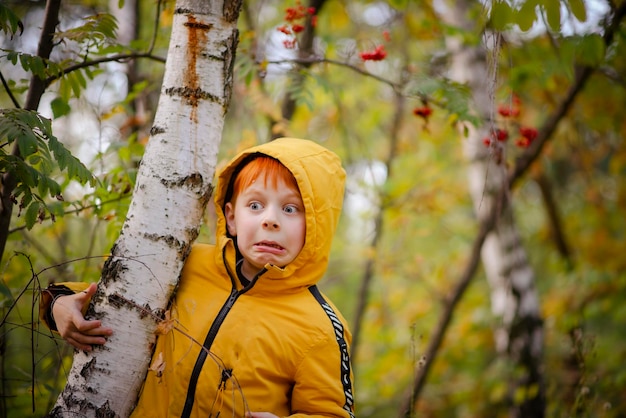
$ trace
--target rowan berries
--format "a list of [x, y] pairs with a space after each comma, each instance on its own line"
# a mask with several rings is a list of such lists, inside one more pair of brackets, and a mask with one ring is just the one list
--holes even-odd
[[299, 0], [294, 7], [286, 7], [284, 20], [288, 23], [275, 28], [280, 32], [293, 38], [285, 40], [283, 42], [284, 47], [288, 49], [293, 49], [296, 47], [297, 43], [296, 35], [301, 32], [304, 31], [305, 27], [300, 21], [307, 18], [309, 15], [311, 18], [311, 24], [314, 28], [317, 23], [317, 16], [315, 15], [316, 9], [313, 7], [306, 7], [301, 4]]
[[531, 143], [538, 136], [538, 132], [537, 129], [530, 127], [520, 127], [519, 131], [521, 136], [525, 138], [527, 138]]
[[425, 106], [415, 108], [413, 111], [414, 115], [427, 119], [432, 114], [433, 110], [427, 105], [423, 105]]
[[515, 107], [503, 105], [498, 106], [498, 112], [501, 116], [506, 117], [515, 117], [519, 116], [520, 112], [520, 111], [519, 107]]
[[359, 54], [362, 60], [367, 61], [380, 61], [385, 59], [387, 54], [385, 50], [384, 45], [379, 45], [372, 51], [364, 51]]

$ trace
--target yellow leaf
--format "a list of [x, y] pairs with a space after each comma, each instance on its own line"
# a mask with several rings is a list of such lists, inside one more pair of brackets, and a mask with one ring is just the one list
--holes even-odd
[[155, 333], [158, 335], [165, 335], [167, 334], [174, 328], [176, 320], [175, 319], [171, 319], [169, 310], [168, 309], [165, 313], [165, 318], [161, 321], [158, 324]]
[[155, 372], [157, 377], [157, 378], [161, 378], [163, 373], [165, 369], [166, 363], [163, 359], [163, 354], [161, 351], [150, 367], [149, 370]]

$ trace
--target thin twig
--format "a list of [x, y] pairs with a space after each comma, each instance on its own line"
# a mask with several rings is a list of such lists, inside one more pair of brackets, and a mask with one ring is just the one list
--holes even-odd
[[[75, 209], [64, 212], [63, 215], [64, 216], [82, 212], [83, 211], [95, 208], [104, 206], [104, 205], [120, 201], [131, 196], [132, 194], [128, 193], [113, 199], [96, 204], [86, 205], [88, 206], [81, 206]], [[9, 229], [9, 234], [20, 231], [26, 228], [26, 225], [23, 225], [10, 230]], [[41, 221], [50, 219], [50, 216], [45, 216]]]
[[119, 62], [125, 60], [141, 58], [146, 58], [160, 62], [165, 63], [166, 59], [161, 57], [156, 56], [149, 53], [129, 53], [127, 54], [121, 54], [109, 56], [89, 61], [84, 61], [65, 68], [53, 76], [48, 77], [44, 82], [46, 87], [47, 87], [53, 82], [67, 74], [80, 69], [99, 65], [100, 64], [110, 62]]

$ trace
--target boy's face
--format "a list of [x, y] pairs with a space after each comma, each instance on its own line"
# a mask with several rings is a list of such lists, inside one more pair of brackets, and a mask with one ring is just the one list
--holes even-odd
[[234, 205], [231, 201], [225, 205], [225, 213], [228, 230], [232, 236], [237, 236], [237, 245], [244, 259], [242, 269], [243, 275], [250, 279], [268, 263], [283, 267], [294, 260], [304, 246], [306, 225], [304, 205], [299, 192], [289, 187], [279, 178], [276, 190], [269, 180], [265, 186], [264, 178], [258, 178], [253, 183], [239, 194]]

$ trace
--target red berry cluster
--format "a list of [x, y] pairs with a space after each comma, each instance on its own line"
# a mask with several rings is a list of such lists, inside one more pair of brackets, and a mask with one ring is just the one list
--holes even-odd
[[314, 28], [317, 23], [317, 15], [315, 15], [316, 11], [314, 7], [306, 7], [297, 0], [295, 6], [286, 8], [285, 13], [285, 17], [284, 19], [287, 23], [277, 28], [277, 30], [291, 37], [283, 41], [283, 45], [288, 49], [294, 49], [297, 43], [296, 35], [305, 29], [304, 23], [307, 18], [311, 17], [311, 24]]
[[428, 127], [429, 117], [433, 114], [433, 110], [424, 99], [421, 106], [418, 106], [413, 109], [412, 112], [414, 115], [422, 119], [424, 123], [423, 128], [424, 130], [428, 131]]
[[[380, 44], [373, 49], [360, 52], [359, 54], [360, 58], [364, 61], [381, 61], [385, 59], [387, 55], [384, 44]], [[389, 31], [385, 30], [382, 34], [383, 38], [385, 42], [391, 42], [391, 36]]]
[[521, 137], [517, 138], [516, 145], [523, 148], [527, 148], [535, 140], [538, 135], [537, 129], [530, 127], [520, 127], [519, 130]]
[[432, 114], [433, 110], [428, 104], [422, 105], [424, 106], [414, 108], [413, 110], [413, 114], [426, 120], [428, 120], [429, 116]]
[[520, 108], [518, 106], [500, 105], [498, 108], [498, 113], [502, 116], [506, 118], [509, 117], [515, 117], [519, 116], [520, 112]]
[[[503, 104], [498, 107], [498, 114], [503, 118], [506, 125], [512, 124], [518, 126], [519, 136], [515, 143], [519, 148], [528, 148], [538, 136], [537, 128], [522, 126], [515, 119], [519, 117], [521, 113], [521, 102], [517, 95], [513, 95], [512, 99], [510, 104]], [[489, 137], [483, 138], [483, 142], [486, 146], [490, 146], [493, 140], [503, 143], [509, 139], [509, 130], [497, 128], [493, 131]]]
[[506, 130], [497, 128], [494, 132], [491, 133], [491, 139], [490, 137], [486, 137], [483, 139], [483, 143], [488, 147], [491, 143], [492, 139], [495, 139], [500, 142], [505, 142], [509, 137], [509, 132]]
[[387, 54], [384, 45], [379, 45], [373, 50], [360, 52], [360, 56], [363, 61], [380, 61], [385, 59]]

